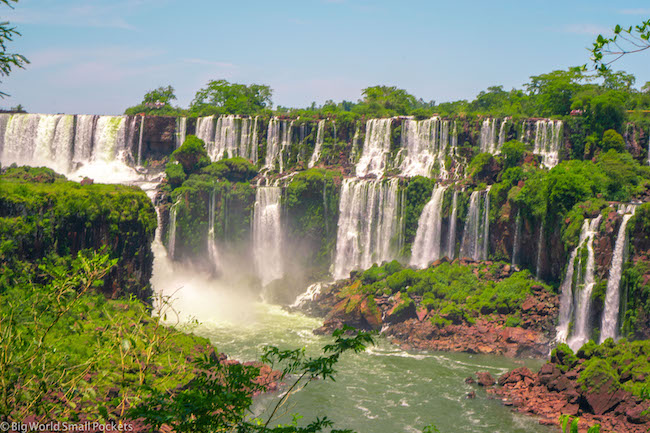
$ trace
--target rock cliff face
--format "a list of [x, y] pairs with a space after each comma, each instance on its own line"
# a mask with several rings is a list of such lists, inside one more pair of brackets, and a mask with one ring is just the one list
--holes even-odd
[[81, 250], [106, 248], [111, 257], [118, 258], [118, 263], [104, 280], [103, 291], [108, 297], [114, 298], [125, 295], [133, 294], [148, 302], [151, 294], [149, 282], [152, 273], [153, 255], [151, 248], [156, 222], [155, 211], [149, 199], [138, 187], [93, 184], [85, 185], [67, 181], [47, 168], [8, 168], [0, 177], [0, 241], [5, 259], [34, 261], [53, 253], [61, 255], [74, 254]]

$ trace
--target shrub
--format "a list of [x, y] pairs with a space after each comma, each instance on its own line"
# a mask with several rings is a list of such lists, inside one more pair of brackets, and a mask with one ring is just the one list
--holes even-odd
[[619, 133], [612, 129], [608, 129], [603, 133], [603, 137], [601, 142], [601, 146], [604, 151], [613, 150], [617, 152], [623, 152], [625, 147], [625, 142], [623, 137]]
[[165, 171], [170, 186], [174, 189], [182, 185], [186, 178], [186, 175], [182, 165], [176, 162], [172, 161], [167, 163]]
[[256, 176], [258, 172], [256, 167], [249, 161], [242, 157], [233, 157], [235, 158], [223, 159], [211, 164], [201, 169], [201, 173], [207, 174], [219, 178], [228, 180], [232, 182], [245, 182], [250, 180]]
[[204, 141], [193, 135], [188, 135], [182, 145], [172, 153], [172, 158], [181, 164], [185, 173], [190, 174], [198, 172], [203, 167], [207, 166], [210, 162], [206, 151]]

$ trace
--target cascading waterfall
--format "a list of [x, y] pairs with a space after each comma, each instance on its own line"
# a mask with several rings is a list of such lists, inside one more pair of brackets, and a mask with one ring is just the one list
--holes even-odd
[[578, 246], [572, 250], [567, 267], [566, 273], [560, 288], [560, 310], [558, 324], [556, 331], [556, 341], [563, 344], [568, 339], [569, 327], [573, 311], [573, 288], [574, 266], [578, 252], [583, 246], [589, 232], [590, 220], [584, 220], [581, 230]]
[[308, 164], [308, 168], [312, 168], [319, 161], [320, 157], [321, 150], [324, 140], [324, 128], [326, 120], [319, 120], [317, 128], [317, 133], [315, 145], [313, 153]]
[[350, 272], [355, 269], [366, 269], [374, 263], [380, 263], [393, 259], [398, 251], [391, 245], [401, 232], [401, 208], [403, 202], [399, 199], [397, 178], [385, 181], [350, 178], [344, 180], [341, 188], [339, 210], [339, 221], [337, 235], [336, 251], [333, 275], [335, 279], [347, 278]]
[[481, 127], [480, 136], [480, 151], [495, 154], [497, 151], [496, 121], [497, 119], [489, 118], [484, 120]]
[[600, 333], [600, 342], [602, 343], [606, 338], [617, 338], [619, 310], [620, 310], [620, 283], [622, 274], [625, 252], [625, 247], [627, 240], [627, 234], [626, 229], [629, 219], [634, 215], [634, 207], [632, 207], [629, 213], [624, 214], [618, 231], [613, 255], [608, 277], [608, 280]]
[[210, 196], [209, 209], [208, 233], [207, 244], [208, 255], [210, 262], [213, 267], [214, 271], [217, 272], [220, 270], [220, 262], [218, 249], [216, 244], [214, 223], [215, 223], [216, 194], [216, 187], [211, 192]]
[[551, 168], [557, 165], [559, 161], [559, 155], [561, 136], [563, 126], [563, 122], [559, 120], [539, 120], [536, 122], [534, 146], [534, 153], [538, 155], [542, 156], [542, 165], [548, 168]]
[[171, 260], [173, 260], [175, 255], [176, 233], [176, 226], [177, 210], [180, 200], [171, 206], [170, 210], [169, 219], [168, 247], [168, 255]]
[[142, 146], [143, 142], [144, 128], [145, 116], [140, 116], [141, 118], [139, 135], [138, 148], [138, 154], [137, 165], [139, 166], [141, 165], [142, 157]]
[[402, 152], [407, 152], [400, 165], [400, 169], [403, 176], [411, 177], [419, 175], [429, 177], [436, 164], [439, 169], [441, 178], [446, 179], [448, 174], [445, 164], [450, 135], [449, 130], [450, 122], [446, 120], [441, 120], [437, 117], [420, 121], [409, 119], [404, 120], [402, 127], [401, 142]]
[[214, 144], [215, 130], [215, 125], [214, 116], [209, 116], [205, 117], [199, 117], [196, 121], [195, 136], [200, 139], [205, 143], [206, 150], [213, 148]]
[[[460, 256], [463, 257], [468, 257], [474, 260], [486, 260], [488, 255], [489, 239], [489, 189], [485, 191], [475, 191], [471, 193], [470, 200], [469, 209], [464, 228]], [[485, 194], [484, 203], [481, 207], [481, 194]]]
[[366, 132], [362, 154], [356, 166], [356, 173], [357, 177], [364, 177], [371, 174], [381, 178], [387, 165], [387, 158], [390, 152], [391, 134], [391, 130], [392, 118], [385, 119], [369, 119], [366, 123]]
[[502, 148], [505, 143], [507, 136], [507, 132], [506, 127], [508, 120], [508, 118], [504, 118], [500, 126], [498, 142], [498, 150], [502, 149]]
[[284, 152], [290, 147], [291, 143], [292, 130], [294, 121], [279, 120], [276, 116], [275, 118], [270, 119], [267, 132], [267, 143], [265, 167], [268, 170], [274, 170], [278, 162], [280, 172], [284, 172]]
[[591, 295], [595, 282], [595, 256], [593, 246], [593, 241], [599, 227], [602, 216], [599, 216], [591, 220], [589, 226], [587, 233], [586, 245], [588, 254], [587, 259], [584, 278], [577, 294], [577, 299], [575, 313], [575, 330], [573, 335], [568, 344], [574, 351], [578, 349], [588, 340], [590, 335], [589, 322], [591, 303]]
[[455, 259], [456, 234], [457, 216], [457, 209], [458, 191], [454, 190], [453, 194], [452, 205], [452, 210], [449, 223], [449, 233], [448, 240], [447, 257], [450, 259]]
[[176, 135], [175, 133], [176, 141], [176, 148], [179, 148], [183, 143], [185, 141], [187, 129], [187, 117], [178, 117], [176, 120]]
[[14, 163], [20, 165], [45, 166], [73, 178], [88, 176], [100, 182], [118, 182], [134, 178], [137, 173], [125, 165], [124, 159], [128, 151], [127, 144], [132, 136], [131, 122], [127, 125], [126, 116], [58, 115], [28, 114], [13, 114], [2, 118], [6, 121], [0, 122], [0, 127], [5, 126], [0, 131], [3, 143], [0, 159], [5, 166]]
[[264, 287], [272, 281], [283, 277], [282, 241], [283, 237], [281, 222], [281, 206], [280, 201], [282, 188], [275, 186], [258, 187], [256, 191], [256, 199], [254, 207], [253, 230], [253, 247], [257, 273]]
[[422, 269], [427, 267], [429, 263], [440, 258], [441, 254], [442, 228], [442, 207], [446, 186], [437, 185], [434, 189], [430, 200], [424, 207], [420, 216], [416, 235], [413, 244], [410, 265]]
[[[357, 124], [353, 138], [352, 143], [352, 148], [350, 154], [350, 162], [352, 163], [356, 163], [357, 159], [358, 151], [359, 151], [358, 147], [360, 135], [360, 128], [358, 124]], [[650, 155], [650, 151], [649, 149], [649, 153]], [[649, 160], [650, 162], [650, 158], [649, 156]]]
[[512, 266], [518, 265], [519, 246], [520, 238], [521, 238], [522, 224], [520, 213], [519, 209], [515, 221], [515, 228], [513, 244], [512, 256], [512, 260], [511, 262]]

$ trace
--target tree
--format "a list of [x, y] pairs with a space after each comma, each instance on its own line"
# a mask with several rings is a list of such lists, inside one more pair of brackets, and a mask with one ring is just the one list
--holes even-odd
[[542, 115], [568, 115], [571, 110], [571, 105], [573, 96], [580, 88], [579, 82], [585, 78], [580, 68], [571, 68], [567, 71], [558, 70], [537, 76], [531, 76], [531, 82], [525, 85], [537, 108], [538, 112]]
[[207, 106], [221, 108], [224, 113], [231, 114], [245, 114], [250, 115], [255, 114], [272, 105], [272, 89], [266, 85], [253, 84], [249, 85], [234, 83], [223, 80], [210, 80], [206, 87], [197, 92], [194, 99], [191, 104], [191, 110], [196, 112]]
[[[11, 27], [9, 22], [0, 22], [0, 46], [1, 50], [0, 55], [0, 77], [8, 76], [11, 72], [13, 67], [24, 68], [24, 64], [29, 64], [29, 61], [21, 54], [7, 52], [7, 42], [13, 41], [13, 37], [22, 35], [13, 27]], [[11, 3], [17, 3], [18, 0], [0, 0], [1, 3], [6, 5], [12, 7]], [[7, 94], [0, 91], [0, 98], [4, 98]]]
[[417, 101], [415, 97], [404, 90], [393, 86], [373, 86], [362, 90], [363, 99], [362, 102], [368, 105], [371, 111], [377, 111], [386, 110], [393, 111], [397, 114], [402, 115], [408, 114], [411, 109], [415, 107]]
[[639, 25], [626, 28], [617, 25], [613, 30], [614, 36], [610, 38], [599, 34], [590, 51], [592, 55], [591, 59], [595, 69], [602, 71], [608, 70], [611, 64], [627, 54], [636, 53], [650, 49], [650, 18]]
[[152, 90], [146, 93], [143, 100], [143, 104], [149, 104], [162, 103], [166, 105], [170, 103], [170, 101], [177, 99], [174, 93], [174, 89], [170, 84], [166, 87], [161, 86], [154, 90]]

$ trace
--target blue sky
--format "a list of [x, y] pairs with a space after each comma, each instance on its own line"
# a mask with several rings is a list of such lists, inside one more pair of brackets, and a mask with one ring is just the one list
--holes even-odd
[[[617, 24], [632, 25], [650, 17], [649, 0], [635, 1], [570, 0], [566, 1], [486, 0], [426, 1], [314, 0], [293, 1], [105, 0], [20, 0], [13, 11], [1, 5], [2, 19], [12, 22], [23, 35], [9, 45], [9, 51], [24, 54], [32, 63], [24, 70], [17, 70], [3, 80], [0, 89], [12, 95], [0, 103], [4, 108], [21, 104], [30, 112], [116, 114], [141, 101], [145, 91], [170, 83], [176, 90], [179, 106], [187, 106], [197, 90], [210, 80], [223, 78], [235, 82], [271, 85], [275, 105], [300, 107], [329, 100], [357, 100], [363, 87], [379, 84], [398, 86], [421, 98], [438, 102], [472, 98], [492, 84], [520, 88], [530, 76], [589, 62], [587, 49], [598, 33], [606, 33]], [[637, 87], [650, 80], [650, 52], [646, 52], [621, 59], [615, 67], [637, 75]]]

